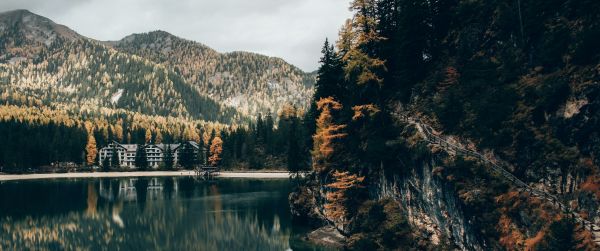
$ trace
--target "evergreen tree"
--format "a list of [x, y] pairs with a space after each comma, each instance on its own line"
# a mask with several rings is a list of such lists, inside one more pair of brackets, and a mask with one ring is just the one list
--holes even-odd
[[196, 158], [197, 161], [199, 165], [204, 165], [207, 163], [206, 160], [207, 159], [205, 156], [205, 145], [203, 139], [200, 139], [198, 143], [199, 148], [198, 150], [198, 154]]
[[298, 122], [296, 117], [291, 118], [292, 122], [289, 131], [288, 139], [287, 154], [287, 164], [288, 170], [292, 173], [298, 173], [301, 168], [301, 151], [299, 145], [299, 139], [297, 134], [298, 126]]
[[340, 59], [333, 46], [329, 42], [326, 38], [322, 50], [322, 56], [320, 60], [320, 66], [317, 73], [317, 81], [315, 84], [315, 92], [312, 100], [318, 100], [321, 98], [332, 96], [337, 100], [343, 100], [344, 89], [342, 75], [343, 77], [343, 68]]
[[104, 158], [102, 162], [102, 167], [104, 171], [109, 171], [111, 167], [111, 162], [109, 158]]
[[[318, 115], [317, 107], [315, 102], [322, 98], [331, 97], [344, 103], [349, 94], [346, 89], [343, 77], [343, 65], [339, 56], [335, 51], [334, 47], [329, 42], [326, 38], [322, 50], [322, 55], [320, 61], [320, 66], [317, 73], [317, 80], [315, 84], [315, 90], [311, 104], [304, 120], [304, 123], [308, 134], [311, 135], [315, 134], [316, 126], [315, 122]], [[309, 140], [306, 145], [312, 145], [312, 137], [305, 137]]]
[[117, 148], [115, 145], [111, 150], [111, 159], [110, 166], [113, 168], [120, 168], [120, 160], [118, 154]]
[[574, 231], [576, 226], [572, 219], [565, 218], [554, 222], [550, 226], [547, 234], [545, 234], [543, 239], [539, 246], [535, 250], [567, 251], [574, 250], [580, 250], [577, 248], [580, 243], [580, 241], [576, 239], [574, 235]]
[[189, 170], [193, 169], [195, 161], [194, 158], [197, 156], [195, 156], [193, 147], [187, 142], [185, 142], [180, 146], [179, 153], [179, 163], [184, 169], [188, 169]]
[[167, 144], [165, 150], [163, 159], [165, 168], [168, 170], [172, 170], [174, 167], [174, 155], [170, 144]]
[[148, 167], [149, 166], [145, 146], [146, 145], [138, 144], [137, 147], [135, 159], [135, 166], [140, 170], [146, 170]]

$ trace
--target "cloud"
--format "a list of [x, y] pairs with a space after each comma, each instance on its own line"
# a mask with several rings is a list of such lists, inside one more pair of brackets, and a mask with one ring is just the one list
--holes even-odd
[[349, 0], [182, 0], [175, 1], [157, 0], [1, 0], [0, 11], [19, 9], [26, 9], [68, 26], [82, 35], [101, 40], [117, 40], [130, 34], [161, 29], [181, 37], [203, 43], [221, 52], [238, 51], [250, 51], [282, 58], [306, 71], [311, 71], [317, 69], [321, 45], [326, 37], [335, 40], [339, 29], [343, 23], [351, 14], [348, 10]]

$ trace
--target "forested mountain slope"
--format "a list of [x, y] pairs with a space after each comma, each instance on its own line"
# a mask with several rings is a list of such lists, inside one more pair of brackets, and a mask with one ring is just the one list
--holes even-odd
[[67, 109], [84, 107], [95, 109], [100, 107], [119, 108], [149, 115], [171, 116], [229, 123], [239, 118], [234, 109], [223, 108], [216, 102], [202, 94], [171, 69], [140, 57], [123, 53], [81, 36], [49, 20], [26, 11], [13, 11], [2, 15], [2, 49], [0, 53], [3, 62], [0, 66], [0, 80], [3, 100], [14, 104], [49, 105], [67, 107]]
[[163, 31], [156, 31], [148, 33], [134, 34], [119, 41], [106, 43], [114, 46], [117, 50], [140, 56], [172, 68], [199, 91], [206, 94], [225, 105], [235, 108], [243, 114], [254, 117], [259, 113], [280, 112], [284, 105], [290, 104], [303, 108], [307, 107], [312, 91], [315, 76], [304, 72], [280, 59], [246, 52], [219, 53], [208, 47], [199, 43], [179, 38]]
[[252, 53], [240, 52], [221, 54], [199, 43], [182, 39], [161, 31], [132, 35], [116, 42], [102, 42], [86, 38], [69, 29], [50, 20], [25, 10], [0, 13], [0, 80], [3, 98], [19, 105], [26, 98], [45, 105], [58, 104], [65, 106], [120, 108], [149, 115], [173, 116], [227, 123], [239, 122], [247, 118], [254, 118], [260, 113], [278, 113], [285, 103], [306, 109], [315, 77], [306, 73], [280, 59], [268, 57]]

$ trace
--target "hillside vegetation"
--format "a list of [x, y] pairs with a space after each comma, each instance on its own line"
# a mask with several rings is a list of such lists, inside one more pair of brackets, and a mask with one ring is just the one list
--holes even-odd
[[599, 166], [600, 51], [595, 45], [600, 42], [599, 4], [594, 1], [579, 0], [559, 1], [484, 1], [356, 0], [349, 5], [355, 15], [344, 24], [335, 47], [325, 42], [312, 108], [307, 118], [313, 135], [312, 167], [315, 174], [290, 199], [296, 215], [333, 225], [347, 237], [347, 248], [359, 250], [429, 249], [520, 250], [597, 250], [591, 232], [574, 223], [562, 210], [521, 190], [477, 160], [446, 152], [443, 148], [423, 141], [416, 127], [403, 121], [398, 113], [432, 125], [440, 135], [451, 135], [455, 142], [464, 142], [471, 149], [491, 152], [514, 167], [510, 172], [529, 185], [556, 195], [582, 217], [598, 223], [600, 218], [597, 188], [600, 183]]
[[291, 104], [306, 109], [311, 94], [315, 76], [306, 73], [278, 58], [267, 57], [259, 54], [244, 52], [219, 53], [199, 43], [182, 39], [161, 30], [147, 33], [131, 35], [119, 41], [108, 43], [118, 50], [142, 57], [167, 66], [173, 69], [200, 92], [204, 93], [228, 107], [233, 107], [244, 115], [255, 118], [260, 113], [264, 114], [281, 112], [284, 105]]

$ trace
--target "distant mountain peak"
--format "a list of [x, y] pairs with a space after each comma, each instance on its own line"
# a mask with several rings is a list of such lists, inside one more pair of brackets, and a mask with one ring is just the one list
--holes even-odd
[[26, 9], [17, 9], [8, 11], [0, 12], [0, 16], [9, 15], [29, 14], [33, 14], [33, 13]]
[[44, 44], [48, 46], [55, 42], [57, 39], [68, 40], [74, 40], [83, 38], [82, 36], [65, 26], [58, 24], [47, 18], [36, 14], [24, 9], [20, 9], [16, 10], [10, 11], [0, 13], [0, 36], [6, 39], [0, 46], [0, 52], [10, 46], [28, 44]]

